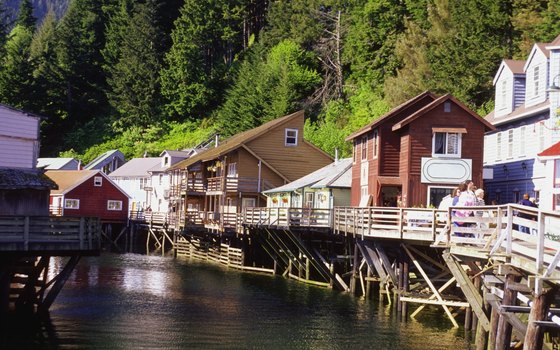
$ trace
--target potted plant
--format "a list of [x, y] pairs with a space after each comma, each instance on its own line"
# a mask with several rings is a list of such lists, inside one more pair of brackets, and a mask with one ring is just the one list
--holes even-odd
[[282, 203], [287, 204], [289, 200], [289, 198], [285, 195], [283, 196], [282, 197]]

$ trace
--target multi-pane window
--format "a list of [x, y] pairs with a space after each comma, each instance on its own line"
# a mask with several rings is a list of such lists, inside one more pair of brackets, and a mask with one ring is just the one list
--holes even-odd
[[525, 142], [526, 130], [526, 126], [522, 126], [520, 129], [519, 142], [519, 154], [520, 156], [524, 156], [525, 154]]
[[67, 209], [79, 209], [80, 200], [78, 199], [65, 199], [64, 204], [64, 208]]
[[373, 132], [372, 141], [373, 152], [373, 156], [375, 159], [378, 155], [378, 131], [376, 128]]
[[461, 154], [461, 134], [457, 133], [435, 132], [433, 139], [433, 156], [450, 156], [459, 157]]
[[534, 87], [533, 95], [536, 96], [538, 95], [539, 89], [539, 66], [536, 66], [533, 71]]
[[497, 133], [496, 146], [496, 160], [501, 160], [501, 151], [502, 153], [501, 146], [501, 141], [502, 137], [501, 133]]
[[363, 160], [367, 160], [367, 149], [368, 139], [367, 135], [366, 135], [362, 137], [361, 142], [361, 159]]
[[514, 131], [515, 130], [511, 129], [509, 130], [508, 131], [508, 141], [507, 156], [508, 158], [512, 158], [513, 156], [513, 150], [514, 142], [513, 144], [514, 135]]
[[95, 176], [94, 179], [94, 186], [98, 187], [102, 186], [102, 178], [103, 180], [102, 176]]
[[107, 203], [107, 210], [112, 211], [121, 211], [122, 209], [122, 201], [116, 200], [108, 200]]
[[502, 108], [504, 108], [506, 107], [507, 91], [507, 80], [503, 80], [501, 86], [501, 98], [500, 104]]
[[229, 163], [228, 166], [227, 177], [237, 177], [237, 164], [235, 163]]
[[297, 146], [298, 129], [285, 129], [285, 146]]

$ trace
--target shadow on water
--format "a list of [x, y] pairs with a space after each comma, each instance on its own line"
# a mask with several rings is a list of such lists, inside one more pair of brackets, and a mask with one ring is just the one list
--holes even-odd
[[57, 332], [49, 314], [48, 313], [40, 315], [26, 313], [22, 314], [18, 313], [10, 313], [4, 316], [0, 322], [0, 349], [59, 349], [59, 341]]
[[84, 258], [78, 265], [51, 309], [50, 315], [42, 319], [15, 319], [2, 328], [1, 349], [199, 349], [411, 349], [469, 349], [469, 343], [460, 330], [453, 330], [441, 311], [436, 308], [426, 308], [415, 321], [410, 319], [403, 322], [392, 306], [385, 302], [357, 298], [350, 295], [274, 276], [245, 273], [196, 261], [179, 260], [160, 256], [103, 253], [100, 257]]

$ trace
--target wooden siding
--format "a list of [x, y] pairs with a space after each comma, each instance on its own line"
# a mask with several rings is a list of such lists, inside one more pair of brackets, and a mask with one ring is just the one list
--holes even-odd
[[[400, 138], [398, 134], [394, 133], [391, 129], [393, 123], [388, 123], [380, 127], [381, 142], [380, 147], [380, 151], [381, 159], [379, 172], [372, 173], [384, 176], [398, 176], [399, 171], [400, 149]], [[395, 123], [407, 116], [401, 116], [393, 120]]]
[[[93, 176], [69, 192], [65, 194], [65, 199], [80, 199], [79, 209], [64, 209], [64, 216], [77, 217], [87, 216], [98, 217], [103, 221], [125, 221], [128, 216], [128, 197], [125, 195], [106, 178], [103, 178], [102, 185], [98, 187], [94, 186], [94, 180], [95, 176]], [[107, 210], [107, 200], [115, 200], [122, 201], [122, 210], [118, 211]]]
[[3, 136], [28, 140], [37, 140], [39, 132], [39, 118], [26, 115], [22, 112], [12, 110], [3, 106], [0, 106], [0, 135]]
[[38, 142], [34, 140], [18, 139], [5, 137], [0, 134], [0, 167], [15, 168], [22, 168], [33, 169], [36, 165]]
[[[303, 141], [303, 134], [304, 118], [302, 113], [300, 116], [280, 125], [269, 131], [264, 135], [253, 140], [247, 143], [247, 147], [278, 171], [284, 175], [289, 181], [293, 181], [306, 175], [332, 162], [332, 158], [326, 154]], [[285, 146], [285, 129], [298, 129], [298, 141], [297, 146]]]
[[[513, 111], [513, 99], [514, 79], [513, 72], [508, 68], [506, 64], [502, 63], [503, 68], [501, 72], [499, 80], [495, 83], [495, 108], [494, 112], [496, 117], [505, 116]], [[502, 88], [505, 81], [506, 87], [505, 102], [502, 93]]]
[[[530, 60], [526, 67], [526, 80], [525, 103], [526, 107], [529, 107], [545, 101], [547, 96], [546, 92], [548, 81], [548, 59], [540, 49], [539, 50], [535, 44], [531, 53]], [[538, 84], [538, 91], [536, 96], [534, 92], [535, 86], [534, 69], [537, 65], [539, 67]]]
[[519, 107], [523, 105], [525, 101], [526, 81], [526, 77], [517, 77], [514, 79], [513, 96], [513, 108], [514, 110]]
[[0, 190], [0, 213], [3, 215], [40, 216], [49, 216], [49, 190], [18, 189], [19, 190]]

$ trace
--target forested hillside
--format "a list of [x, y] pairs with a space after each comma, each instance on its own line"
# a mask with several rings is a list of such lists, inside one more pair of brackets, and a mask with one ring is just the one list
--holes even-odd
[[70, 0], [64, 15], [58, 17], [52, 10], [39, 21], [34, 18], [32, 1], [22, 0], [13, 25], [5, 19], [0, 32], [0, 102], [45, 116], [42, 126], [42, 156], [73, 155], [87, 161], [106, 149], [119, 148], [129, 157], [192, 146], [215, 132], [226, 137], [299, 109], [307, 110], [306, 138], [331, 154], [338, 148], [347, 156], [351, 147], [343, 140], [348, 134], [382, 114], [390, 108], [427, 89], [441, 94], [449, 92], [483, 115], [492, 109], [493, 90], [492, 79], [502, 58], [525, 58], [533, 42], [549, 42], [560, 33], [560, 0], [541, 1], [527, 0], [344, 0], [303, 0], [281, 1], [253, 0], [144, 0]]

